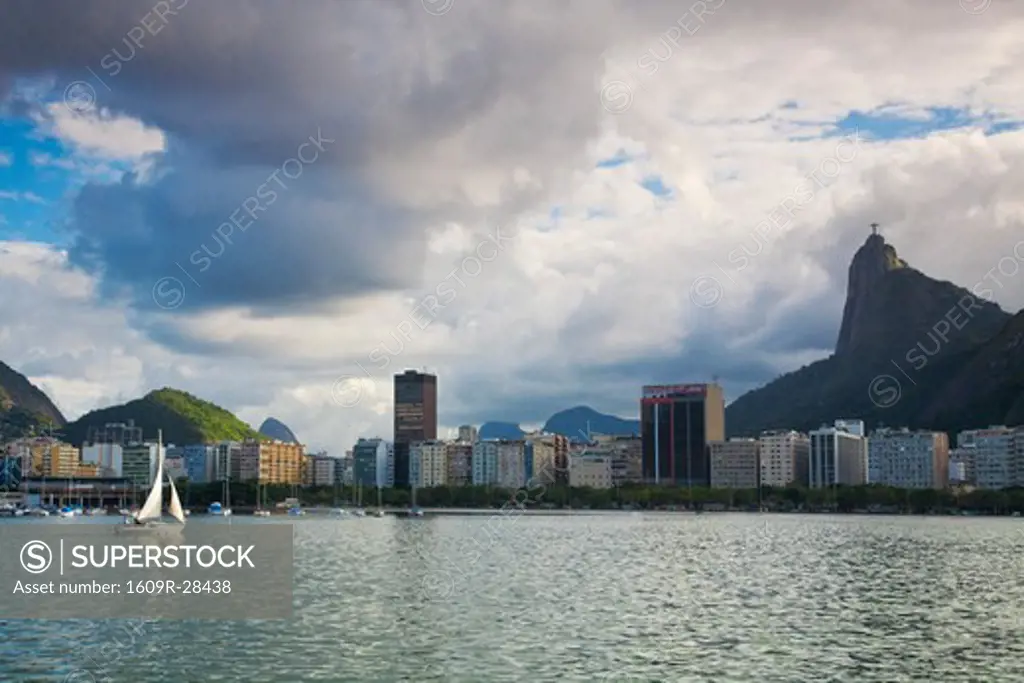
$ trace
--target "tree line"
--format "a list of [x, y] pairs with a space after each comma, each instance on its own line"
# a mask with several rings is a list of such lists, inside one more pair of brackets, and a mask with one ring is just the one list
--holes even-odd
[[[878, 485], [848, 486], [814, 489], [794, 486], [733, 489], [656, 485], [630, 484], [608, 489], [571, 488], [563, 485], [533, 484], [520, 490], [488, 486], [443, 486], [416, 489], [416, 504], [422, 507], [479, 508], [499, 508], [511, 504], [534, 509], [656, 510], [660, 509], [805, 511], [880, 512], [922, 514], [948, 514], [963, 513], [1004, 515], [1024, 512], [1024, 488], [996, 490], [976, 489], [902, 489]], [[287, 485], [270, 485], [259, 487], [253, 482], [230, 484], [230, 503], [232, 507], [256, 507], [258, 489], [262, 505], [273, 506], [290, 498], [297, 498], [302, 506], [320, 507], [353, 506], [376, 507], [378, 490], [365, 486], [360, 492], [354, 486], [295, 487]], [[226, 503], [223, 482], [199, 484], [182, 480], [179, 487], [186, 507], [204, 507], [215, 501]], [[413, 501], [408, 488], [382, 488], [381, 501], [386, 507], [408, 507]]]

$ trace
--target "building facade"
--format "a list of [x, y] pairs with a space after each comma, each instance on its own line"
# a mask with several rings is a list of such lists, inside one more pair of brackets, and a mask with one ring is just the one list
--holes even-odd
[[232, 475], [231, 479], [244, 482], [257, 481], [261, 484], [302, 485], [305, 472], [305, 450], [304, 445], [278, 441], [263, 441], [251, 439], [241, 443], [239, 455], [239, 464], [236, 477]]
[[864, 437], [863, 422], [848, 420], [837, 420], [834, 427], [823, 427], [810, 433], [809, 488], [823, 488], [837, 485], [856, 486], [865, 484], [867, 480], [867, 441]]
[[766, 431], [760, 435], [761, 486], [784, 487], [793, 485], [807, 486], [810, 451], [810, 441], [807, 435], [792, 430]]
[[943, 489], [948, 485], [949, 465], [949, 446], [947, 434], [939, 432], [880, 429], [872, 433], [868, 441], [868, 483], [908, 489]]
[[394, 486], [405, 487], [410, 484], [409, 450], [412, 443], [437, 440], [437, 379], [435, 375], [409, 370], [394, 376]]
[[427, 488], [439, 486], [446, 486], [448, 482], [448, 444], [438, 440], [415, 442], [410, 446], [410, 478], [411, 484], [419, 488]]
[[950, 453], [949, 470], [948, 476], [950, 485], [975, 485], [977, 480], [976, 475], [976, 449], [974, 445], [967, 447], [963, 447], [952, 449]]
[[718, 384], [686, 384], [682, 385], [660, 385], [643, 387], [641, 402], [641, 418], [643, 478], [647, 483], [710, 486], [710, 456], [708, 442], [725, 440], [724, 393]]
[[205, 483], [216, 481], [214, 470], [216, 445], [195, 444], [183, 446], [183, 456], [185, 461], [186, 475], [190, 482]]
[[711, 475], [711, 487], [716, 488], [743, 489], [759, 488], [760, 484], [760, 442], [755, 439], [734, 439], [726, 441], [713, 441], [709, 443]]
[[459, 441], [446, 444], [448, 467], [447, 480], [449, 486], [462, 486], [471, 484], [473, 480], [472, 464], [473, 460], [473, 443]]
[[1024, 485], [1024, 452], [1024, 428], [1011, 428], [1004, 426], [993, 426], [985, 429], [963, 431], [958, 436], [959, 450], [966, 450], [973, 453], [975, 482], [978, 488], [993, 489], [1000, 489]]
[[122, 478], [129, 480], [138, 487], [149, 487], [155, 478], [159, 459], [166, 456], [166, 448], [155, 443], [133, 443], [122, 447]]
[[479, 486], [495, 486], [498, 482], [498, 441], [485, 440], [474, 443], [472, 447], [472, 484]]
[[355, 484], [367, 487], [388, 487], [389, 453], [393, 453], [389, 443], [379, 438], [360, 439], [352, 449], [353, 457], [353, 480]]
[[569, 487], [578, 488], [608, 489], [613, 487], [612, 461], [610, 457], [599, 455], [584, 454], [571, 457], [569, 476]]

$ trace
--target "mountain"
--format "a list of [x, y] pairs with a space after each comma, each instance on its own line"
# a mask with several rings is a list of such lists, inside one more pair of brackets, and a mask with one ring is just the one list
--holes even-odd
[[503, 439], [515, 440], [523, 437], [525, 433], [518, 424], [505, 422], [487, 422], [480, 426], [478, 433], [478, 439], [482, 440]]
[[631, 420], [601, 413], [587, 406], [579, 406], [561, 411], [550, 417], [544, 426], [544, 431], [563, 435], [570, 438], [580, 439], [589, 433], [612, 435], [639, 435], [640, 431], [639, 420]]
[[992, 339], [975, 352], [963, 357], [957, 373], [948, 380], [923, 412], [923, 420], [936, 424], [950, 425], [956, 430], [997, 424], [1014, 425], [1024, 424], [1024, 311], [1021, 311]]
[[102, 426], [108, 423], [125, 423], [131, 419], [143, 430], [143, 438], [155, 439], [158, 428], [163, 430], [163, 442], [169, 444], [184, 445], [225, 440], [241, 440], [247, 438], [260, 438], [260, 434], [227, 410], [182, 391], [169, 388], [152, 391], [142, 398], [123, 404], [92, 411], [66, 426], [63, 431], [65, 440], [79, 447], [86, 438], [90, 426]]
[[27, 378], [0, 361], [0, 434], [5, 438], [16, 438], [43, 430], [49, 427], [59, 428], [67, 422], [59, 410], [45, 394], [31, 383]]
[[283, 423], [272, 417], [268, 417], [262, 424], [258, 431], [262, 434], [274, 440], [290, 443], [299, 443], [298, 439], [290, 429]]
[[[727, 408], [726, 425], [730, 436], [753, 436], [766, 429], [783, 428], [810, 430], [839, 418], [861, 418], [871, 426], [883, 425], [954, 430], [964, 424], [979, 425], [1007, 414], [1021, 391], [978, 358], [1010, 361], [989, 345], [1009, 344], [1013, 337], [1004, 338], [1004, 331], [1011, 326], [1011, 316], [996, 305], [950, 282], [935, 280], [908, 265], [881, 236], [872, 234], [854, 256], [849, 269], [847, 296], [835, 353], [741, 396]], [[978, 380], [991, 393], [982, 395], [969, 389]], [[978, 414], [966, 421], [965, 405]], [[962, 374], [984, 370], [982, 378]]]

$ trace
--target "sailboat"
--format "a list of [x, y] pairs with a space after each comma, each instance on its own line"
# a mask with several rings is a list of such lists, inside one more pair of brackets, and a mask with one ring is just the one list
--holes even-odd
[[186, 523], [186, 519], [173, 480], [168, 473], [167, 477], [170, 489], [169, 515], [178, 522], [181, 526], [167, 524], [162, 521], [163, 507], [163, 481], [165, 473], [163, 460], [162, 431], [158, 431], [158, 460], [157, 471], [149, 494], [143, 506], [137, 513], [126, 519], [125, 524], [114, 527], [118, 533], [148, 532], [164, 532], [179, 533]]
[[[265, 490], [257, 480], [257, 507], [252, 516], [261, 517], [270, 517], [270, 510], [264, 507]], [[260, 496], [262, 491], [262, 497]]]

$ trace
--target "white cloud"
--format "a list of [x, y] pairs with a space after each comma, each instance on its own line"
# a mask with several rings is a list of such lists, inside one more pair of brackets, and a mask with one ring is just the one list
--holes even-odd
[[88, 155], [120, 160], [139, 161], [148, 155], [164, 151], [166, 147], [165, 136], [159, 128], [145, 125], [137, 119], [123, 115], [116, 115], [105, 109], [76, 112], [63, 103], [53, 103], [46, 108], [45, 115], [39, 115], [38, 122], [51, 134], [72, 148]]
[[0, 167], [7, 167], [13, 165], [13, 157], [8, 153], [0, 149]]
[[0, 200], [21, 201], [38, 204], [46, 204], [45, 200], [33, 192], [29, 191], [18, 192], [12, 191], [0, 190]]

